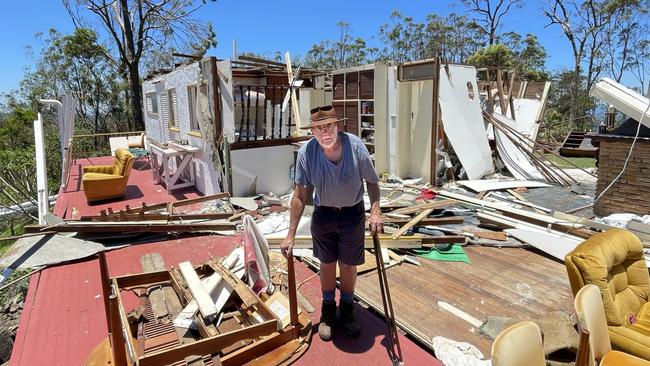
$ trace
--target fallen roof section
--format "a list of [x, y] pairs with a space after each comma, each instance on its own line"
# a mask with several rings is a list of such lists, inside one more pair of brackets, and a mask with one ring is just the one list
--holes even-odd
[[650, 99], [624, 86], [609, 78], [603, 78], [592, 87], [590, 94], [608, 103], [621, 112], [634, 119], [641, 122], [645, 126], [650, 127]]

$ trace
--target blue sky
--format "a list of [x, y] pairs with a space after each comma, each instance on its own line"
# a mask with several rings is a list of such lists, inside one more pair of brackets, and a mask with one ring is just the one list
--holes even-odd
[[[236, 39], [239, 52], [249, 51], [269, 55], [278, 50], [304, 55], [311, 46], [323, 40], [334, 40], [338, 35], [337, 21], [348, 21], [354, 37], [364, 37], [371, 46], [378, 46], [377, 34], [380, 26], [388, 21], [392, 10], [399, 10], [402, 14], [413, 17], [415, 21], [423, 21], [427, 14], [434, 13], [444, 15], [454, 11], [468, 15], [458, 1], [390, 0], [373, 2], [342, 0], [316, 1], [298, 1], [220, 0], [214, 3], [210, 2], [203, 7], [197, 15], [199, 19], [211, 21], [215, 29], [218, 42], [216, 49], [211, 49], [208, 54], [223, 58], [231, 57], [232, 39]], [[55, 28], [64, 34], [74, 30], [62, 2], [53, 0], [41, 1], [23, 0], [5, 2], [0, 16], [0, 94], [17, 89], [26, 69], [32, 67], [32, 61], [26, 56], [26, 47], [30, 46], [37, 50], [41, 47], [35, 35], [40, 32], [47, 33], [50, 28]], [[571, 48], [557, 26], [544, 28], [547, 22], [539, 8], [542, 2], [527, 0], [522, 9], [514, 9], [509, 13], [502, 30], [536, 34], [548, 52], [547, 68], [553, 70], [564, 67], [572, 67]]]

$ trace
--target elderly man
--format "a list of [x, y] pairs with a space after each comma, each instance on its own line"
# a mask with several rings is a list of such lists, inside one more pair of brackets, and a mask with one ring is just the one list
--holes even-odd
[[371, 205], [371, 214], [369, 220], [369, 226], [372, 232], [379, 232], [383, 230], [380, 212], [378, 179], [368, 151], [364, 144], [357, 136], [339, 131], [339, 121], [332, 105], [312, 109], [310, 123], [303, 128], [311, 130], [315, 138], [300, 148], [296, 161], [295, 188], [292, 199], [289, 232], [281, 246], [284, 256], [291, 256], [296, 230], [307, 200], [309, 186], [314, 188], [314, 210], [311, 223], [311, 229], [314, 255], [320, 260], [320, 278], [323, 297], [319, 330], [320, 337], [325, 341], [331, 340], [336, 316], [335, 290], [336, 286], [336, 264], [340, 266], [340, 294], [339, 309], [344, 330], [349, 337], [357, 337], [360, 333], [360, 327], [355, 318], [353, 310], [353, 299], [357, 275], [356, 266], [364, 263], [365, 212], [363, 180], [365, 179]]

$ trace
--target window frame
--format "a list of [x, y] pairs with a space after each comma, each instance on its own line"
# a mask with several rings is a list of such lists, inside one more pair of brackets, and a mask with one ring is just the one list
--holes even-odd
[[198, 97], [199, 88], [199, 84], [192, 84], [187, 86], [188, 98], [189, 124], [189, 133], [200, 134], [200, 128], [198, 119], [196, 115], [196, 105]]
[[[158, 96], [156, 92], [155, 91], [153, 92], [145, 93], [145, 106], [147, 114], [153, 116], [158, 116], [159, 114], [159, 107]], [[155, 105], [155, 109], [154, 111], [154, 107]]]
[[[180, 130], [178, 116], [177, 93], [175, 88], [171, 88], [166, 90], [167, 97], [168, 121], [168, 127], [172, 130]], [[172, 95], [174, 96], [172, 99]]]

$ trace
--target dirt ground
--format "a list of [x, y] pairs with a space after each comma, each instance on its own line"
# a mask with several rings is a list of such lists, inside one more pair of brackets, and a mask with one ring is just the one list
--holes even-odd
[[[28, 286], [29, 280], [29, 276], [16, 283], [10, 285], [5, 289], [0, 292], [0, 364], [3, 364], [9, 360], [13, 346], [20, 318], [23, 308], [24, 301]], [[25, 271], [16, 271], [4, 282], [9, 285], [13, 280], [21, 277], [28, 273], [29, 269]]]

